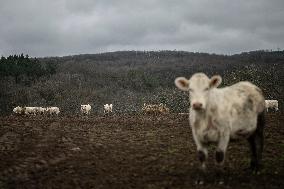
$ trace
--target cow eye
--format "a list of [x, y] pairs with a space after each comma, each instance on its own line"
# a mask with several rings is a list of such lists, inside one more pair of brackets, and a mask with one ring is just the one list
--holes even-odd
[[209, 89], [209, 87], [208, 87], [204, 89], [204, 91], [208, 91]]
[[193, 88], [192, 90], [190, 87], [189, 92], [193, 92]]

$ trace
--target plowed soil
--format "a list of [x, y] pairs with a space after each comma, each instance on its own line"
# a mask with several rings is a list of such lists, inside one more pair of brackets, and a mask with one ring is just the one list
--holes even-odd
[[152, 116], [146, 115], [124, 116], [111, 115], [107, 116], [71, 117], [55, 117], [33, 116], [28, 117], [14, 116], [0, 117], [0, 188], [85, 188], [187, 188], [259, 188], [284, 188], [284, 114], [276, 113], [266, 114], [267, 122], [265, 130], [265, 143], [263, 157], [264, 169], [258, 174], [253, 174], [245, 169], [249, 164], [250, 157], [248, 144], [245, 140], [230, 143], [222, 176], [224, 180], [223, 184], [219, 183], [216, 174], [217, 170], [214, 159], [214, 146], [210, 146], [208, 171], [205, 176], [205, 184], [196, 186], [195, 182], [200, 171], [198, 168], [199, 164], [196, 157], [196, 151], [188, 121], [188, 115], [176, 115]]

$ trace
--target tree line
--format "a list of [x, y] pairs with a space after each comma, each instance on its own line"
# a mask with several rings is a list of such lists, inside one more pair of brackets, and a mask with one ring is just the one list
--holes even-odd
[[131, 113], [140, 112], [141, 108], [144, 103], [150, 103], [154, 104], [163, 103], [167, 105], [172, 112], [183, 112], [187, 111], [188, 105], [188, 95], [176, 89], [173, 82], [176, 77], [180, 76], [184, 76], [188, 78], [195, 72], [204, 72], [210, 76], [217, 74], [223, 76], [223, 86], [229, 85], [240, 81], [247, 80], [254, 83], [263, 89], [264, 94], [266, 99], [278, 99], [282, 110], [283, 105], [284, 76], [284, 51], [262, 51], [254, 51], [233, 55], [220, 55], [204, 53], [195, 53], [183, 51], [123, 51], [94, 54], [85, 54], [72, 56], [58, 57], [32, 58], [21, 55], [12, 55], [6, 58], [1, 57], [1, 75], [0, 88], [5, 90], [0, 90], [0, 113], [11, 113], [12, 108], [17, 105], [24, 106], [57, 106], [61, 108], [63, 114], [71, 114], [78, 113], [80, 108], [80, 104], [91, 104], [94, 111], [101, 114], [103, 105], [113, 103], [115, 113]]
[[56, 72], [56, 64], [48, 63], [50, 64], [43, 64], [36, 58], [31, 58], [27, 55], [19, 54], [21, 55], [11, 55], [7, 57], [2, 56], [0, 60], [0, 77], [12, 77], [14, 78], [16, 83], [18, 83], [21, 81], [20, 77], [25, 77], [32, 81], [43, 76], [55, 74]]

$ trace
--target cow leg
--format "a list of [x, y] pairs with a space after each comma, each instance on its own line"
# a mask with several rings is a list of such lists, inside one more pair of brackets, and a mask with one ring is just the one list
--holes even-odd
[[230, 137], [230, 133], [229, 129], [226, 129], [225, 131], [220, 134], [221, 135], [218, 143], [215, 155], [216, 161], [218, 164], [222, 165], [224, 162], [225, 158], [225, 154], [229, 143]]
[[264, 138], [263, 134], [263, 130], [265, 125], [265, 121], [264, 112], [263, 112], [259, 114], [257, 118], [257, 126], [256, 130], [253, 135], [251, 135], [248, 139], [249, 144], [250, 146], [251, 154], [251, 158], [250, 169], [254, 172], [258, 172], [261, 167], [262, 163], [261, 161], [262, 161], [263, 143]]
[[206, 162], [208, 155], [208, 153], [206, 149], [205, 148], [203, 149], [198, 149], [197, 154], [199, 160], [201, 164], [201, 169], [205, 171], [206, 169]]
[[208, 152], [205, 146], [198, 140], [196, 135], [194, 131], [193, 132], [193, 138], [197, 147], [197, 156], [201, 164], [201, 169], [205, 171], [206, 169], [206, 161], [208, 156]]
[[208, 152], [206, 148], [198, 139], [194, 131], [193, 132], [193, 136], [195, 143], [197, 147], [197, 156], [201, 164], [200, 168], [201, 170], [198, 175], [198, 177], [196, 181], [196, 184], [203, 184], [204, 182], [204, 180], [206, 172], [206, 161], [208, 157]]
[[229, 143], [230, 137], [230, 133], [229, 129], [226, 129], [225, 131], [221, 133], [221, 136], [219, 141], [217, 147], [215, 154], [216, 163], [220, 166], [217, 167], [217, 181], [219, 184], [223, 184], [224, 183], [223, 172], [223, 166], [225, 159], [225, 154]]
[[196, 181], [196, 185], [197, 184], [201, 185], [204, 184], [204, 179], [206, 176], [206, 161], [208, 157], [208, 152], [206, 148], [201, 145], [197, 148], [197, 156], [201, 164], [200, 168], [201, 170], [198, 175], [198, 177]]

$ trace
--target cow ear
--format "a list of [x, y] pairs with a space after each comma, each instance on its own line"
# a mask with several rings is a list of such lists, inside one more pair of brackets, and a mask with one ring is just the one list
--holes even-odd
[[179, 77], [175, 79], [175, 84], [177, 87], [178, 88], [183, 91], [188, 91], [189, 89], [189, 80], [183, 77]]
[[210, 85], [210, 88], [214, 87], [218, 87], [222, 82], [222, 77], [218, 75], [215, 75], [211, 77], [209, 87]]

